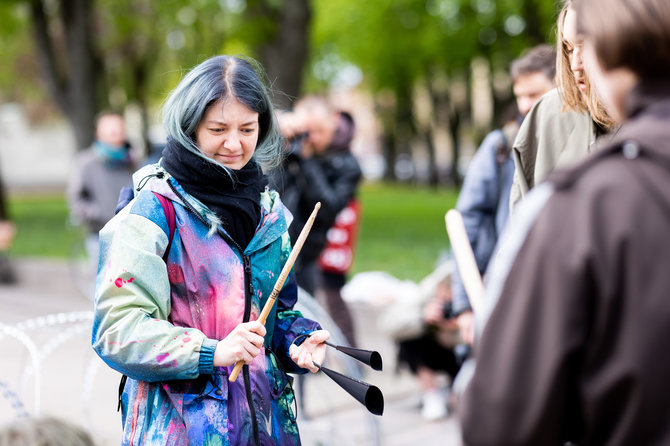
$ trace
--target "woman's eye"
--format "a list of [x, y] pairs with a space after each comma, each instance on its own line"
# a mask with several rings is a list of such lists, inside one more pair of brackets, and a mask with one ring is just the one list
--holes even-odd
[[224, 129], [220, 128], [212, 128], [209, 130], [213, 133], [220, 133], [224, 131]]
[[242, 132], [246, 134], [253, 134], [255, 131], [256, 130], [252, 128], [248, 128], [246, 129], [242, 129]]

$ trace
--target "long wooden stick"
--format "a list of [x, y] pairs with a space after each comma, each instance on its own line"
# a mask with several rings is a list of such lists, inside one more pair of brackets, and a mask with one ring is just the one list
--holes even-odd
[[[284, 265], [271, 293], [263, 308], [258, 320], [261, 324], [265, 325], [266, 320], [276, 300], [276, 298], [291, 270], [304, 243], [310, 231], [317, 214], [322, 203], [318, 202], [298, 237], [287, 260]], [[235, 382], [245, 362], [240, 359], [236, 364], [229, 377], [229, 382]]]
[[480, 307], [481, 297], [484, 291], [484, 287], [466, 231], [461, 214], [456, 209], [450, 209], [445, 216], [446, 228], [456, 260], [460, 276], [474, 312]]

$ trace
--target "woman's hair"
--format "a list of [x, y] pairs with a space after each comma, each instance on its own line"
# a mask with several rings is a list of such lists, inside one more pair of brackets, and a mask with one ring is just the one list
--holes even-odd
[[578, 13], [578, 31], [590, 39], [602, 67], [607, 70], [624, 67], [629, 69], [644, 81], [668, 80], [670, 76], [670, 2], [665, 0], [589, 0], [576, 2]]
[[259, 127], [259, 137], [253, 157], [263, 168], [275, 168], [281, 163], [281, 139], [269, 92], [262, 79], [262, 68], [254, 61], [231, 56], [222, 55], [210, 58], [192, 69], [169, 95], [163, 107], [162, 118], [168, 137], [205, 159], [227, 169], [215, 161], [202, 154], [196, 143], [195, 133], [198, 126], [210, 108], [220, 102], [234, 98], [251, 110], [258, 113]]
[[604, 128], [609, 129], [614, 126], [614, 122], [596, 96], [595, 89], [591, 88], [589, 79], [586, 72], [584, 77], [586, 82], [587, 88], [585, 97], [580, 90], [571, 68], [570, 55], [563, 38], [565, 17], [569, 9], [575, 11], [574, 0], [565, 0], [564, 4], [559, 14], [557, 22], [557, 37], [556, 84], [563, 103], [563, 109], [566, 111], [575, 111], [581, 113], [589, 113], [594, 121]]

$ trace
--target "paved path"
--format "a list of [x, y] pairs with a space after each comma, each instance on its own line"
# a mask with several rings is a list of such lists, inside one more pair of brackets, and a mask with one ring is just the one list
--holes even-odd
[[[385, 411], [382, 417], [371, 416], [362, 406], [322, 374], [310, 376], [305, 383], [304, 412], [300, 411], [298, 418], [303, 444], [308, 446], [317, 445], [447, 445], [460, 446], [458, 425], [453, 417], [432, 423], [424, 422], [419, 415], [418, 387], [414, 379], [405, 372], [395, 373], [394, 345], [375, 330], [375, 309], [363, 304], [356, 304], [356, 322], [362, 346], [379, 351], [384, 359], [384, 372], [367, 372], [364, 379], [380, 388], [385, 396]], [[41, 319], [42, 328], [27, 328], [31, 338], [46, 355], [41, 362], [41, 386], [40, 413], [62, 417], [84, 426], [93, 433], [100, 446], [119, 444], [120, 416], [116, 411], [116, 398], [119, 376], [95, 356], [89, 346], [90, 330], [87, 321], [62, 325], [57, 319]], [[91, 304], [75, 290], [65, 262], [33, 259], [14, 260], [20, 280], [16, 286], [0, 286], [0, 323], [17, 323], [49, 314], [91, 311]], [[29, 412], [35, 412], [34, 373], [25, 379], [25, 371], [30, 368], [29, 356], [17, 341], [6, 337], [0, 337], [3, 354], [0, 363], [0, 381], [6, 383], [14, 390], [22, 390], [21, 398]], [[6, 399], [0, 397], [0, 423], [10, 420], [16, 415]], [[330, 367], [337, 370], [337, 358], [333, 356]], [[53, 347], [50, 352], [43, 349], [49, 345]], [[64, 333], [72, 336], [65, 340]]]

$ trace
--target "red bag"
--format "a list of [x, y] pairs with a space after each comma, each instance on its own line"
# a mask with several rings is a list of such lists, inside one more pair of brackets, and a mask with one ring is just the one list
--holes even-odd
[[360, 217], [360, 204], [356, 198], [352, 198], [344, 209], [339, 212], [332, 227], [328, 231], [326, 245], [320, 255], [319, 260], [319, 266], [323, 271], [344, 274], [349, 270], [353, 262], [354, 252]]

